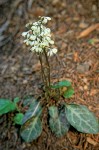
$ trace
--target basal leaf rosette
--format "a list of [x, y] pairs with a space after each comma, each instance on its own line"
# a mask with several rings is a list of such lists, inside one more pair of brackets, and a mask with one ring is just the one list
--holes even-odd
[[51, 38], [51, 30], [48, 28], [44, 26], [50, 19], [51, 21], [51, 18], [49, 17], [39, 17], [39, 20], [37, 22], [31, 23], [26, 24], [26, 26], [28, 29], [28, 31], [22, 33], [22, 35], [25, 39], [24, 42], [26, 45], [31, 47], [30, 49], [31, 51], [36, 53], [37, 54], [44, 53], [42, 52], [46, 51], [48, 56], [52, 56], [52, 55], [57, 53], [57, 50], [54, 46], [53, 48], [54, 42]]

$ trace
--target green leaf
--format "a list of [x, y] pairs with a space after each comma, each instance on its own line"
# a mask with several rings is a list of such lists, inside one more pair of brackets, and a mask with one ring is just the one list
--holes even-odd
[[83, 105], [71, 104], [70, 105], [66, 105], [66, 108], [67, 118], [69, 122], [73, 127], [79, 131], [84, 133], [88, 133], [97, 134], [99, 131], [99, 126], [98, 121], [94, 114], [95, 113], [90, 112], [87, 107]]
[[40, 135], [42, 131], [42, 124], [40, 119], [37, 115], [37, 117], [33, 117], [26, 122], [21, 128], [21, 132], [20, 132], [22, 139], [26, 141], [26, 142], [30, 142], [38, 138]]
[[9, 112], [14, 111], [16, 109], [17, 109], [15, 104], [13, 103], [15, 102], [13, 102], [8, 99], [0, 99], [0, 115], [2, 115]]
[[63, 98], [68, 98], [72, 97], [72, 96], [74, 93], [74, 91], [72, 87], [69, 88], [65, 91], [63, 95], [65, 97]]
[[24, 115], [23, 113], [17, 113], [15, 117], [14, 118], [14, 123], [17, 124], [22, 125], [22, 122]]
[[71, 86], [71, 82], [66, 80], [62, 80], [64, 81], [61, 81], [54, 85], [51, 85], [51, 88], [55, 89], [65, 87], [67, 87]]
[[15, 97], [13, 101], [14, 101], [15, 104], [19, 102], [20, 101], [19, 97]]
[[15, 97], [13, 101], [16, 106], [17, 111], [20, 112], [20, 110], [17, 104], [20, 100], [19, 97]]
[[34, 100], [25, 114], [23, 119], [22, 122], [23, 124], [29, 119], [34, 116], [37, 116], [41, 114], [42, 110], [42, 108], [39, 101], [38, 100]]
[[50, 107], [49, 108], [49, 114], [50, 116], [49, 125], [52, 131], [53, 132], [54, 132], [57, 137], [59, 137], [65, 134], [69, 129], [70, 125], [68, 121], [66, 116], [66, 112], [64, 108], [63, 108], [59, 111], [57, 107], [56, 106], [52, 106]]

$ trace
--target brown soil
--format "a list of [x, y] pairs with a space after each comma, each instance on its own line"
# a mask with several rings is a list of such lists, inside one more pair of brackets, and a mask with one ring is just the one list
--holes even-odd
[[[30, 52], [28, 48], [23, 44], [23, 39], [21, 35], [22, 32], [25, 31], [25, 24], [31, 21], [36, 21], [39, 15], [49, 16], [53, 19], [48, 25], [52, 30], [56, 45], [58, 49], [58, 54], [60, 62], [60, 66], [59, 67], [54, 56], [50, 58], [51, 68], [51, 78], [52, 82], [56, 82], [59, 75], [60, 80], [65, 79], [72, 81], [73, 86], [75, 90], [75, 93], [73, 97], [69, 99], [65, 99], [66, 102], [71, 103], [83, 104], [87, 106], [90, 110], [94, 112], [97, 117], [99, 117], [99, 99], [98, 95], [99, 89], [99, 56], [99, 26], [95, 29], [87, 34], [87, 36], [83, 36], [82, 38], [78, 38], [81, 32], [92, 25], [96, 25], [99, 21], [99, 6], [98, 1], [91, 2], [89, 1], [86, 5], [90, 4], [90, 8], [88, 9], [83, 2], [70, 0], [64, 1], [66, 0], [35, 0], [37, 1], [29, 0], [0, 0], [0, 22], [1, 26], [0, 31], [0, 97], [12, 99], [18, 96], [22, 100], [21, 105], [25, 95], [30, 95], [37, 96], [41, 92], [39, 88], [42, 83], [40, 73], [40, 65], [38, 60], [36, 56]], [[43, 113], [43, 131], [40, 137], [36, 140], [30, 143], [23, 142], [19, 135], [19, 126], [14, 126], [12, 121], [13, 113], [1, 116], [0, 121], [0, 150], [99, 150], [99, 134], [95, 135], [91, 134], [84, 134], [80, 133], [73, 129], [71, 129], [66, 135], [61, 138], [56, 138], [50, 130], [47, 124], [47, 113], [46, 109]]]

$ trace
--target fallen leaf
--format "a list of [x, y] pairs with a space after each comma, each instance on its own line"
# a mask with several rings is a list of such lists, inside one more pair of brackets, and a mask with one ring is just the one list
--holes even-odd
[[61, 24], [61, 25], [58, 30], [57, 33], [58, 34], [62, 34], [66, 32], [66, 28], [67, 29], [65, 24]]
[[90, 94], [90, 96], [92, 96], [96, 95], [99, 91], [98, 89], [91, 89]]
[[79, 60], [78, 52], [74, 52], [73, 56], [74, 62], [79, 62], [80, 58]]
[[83, 22], [82, 21], [79, 25], [80, 28], [84, 29], [88, 27], [88, 24]]
[[93, 138], [87, 137], [87, 142], [95, 146], [97, 145], [97, 142], [92, 139]]
[[90, 33], [98, 28], [99, 28], [99, 23], [92, 25], [80, 33], [81, 34], [77, 37], [78, 39], [88, 36]]
[[85, 83], [88, 84], [88, 81], [86, 77], [85, 77], [81, 80]]
[[88, 90], [88, 86], [86, 84], [84, 87], [84, 90]]
[[79, 136], [78, 136], [72, 132], [70, 130], [67, 134], [67, 136], [70, 142], [76, 145], [77, 144], [79, 140]]

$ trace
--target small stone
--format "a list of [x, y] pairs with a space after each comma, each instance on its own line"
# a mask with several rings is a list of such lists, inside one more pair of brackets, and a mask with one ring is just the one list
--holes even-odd
[[27, 146], [26, 145], [24, 142], [22, 145], [22, 149], [23, 149]]
[[77, 69], [78, 73], [87, 73], [85, 72], [89, 71], [90, 64], [87, 62], [80, 64], [77, 65]]
[[83, 87], [81, 86], [78, 88], [82, 91], [83, 91]]
[[88, 90], [86, 93], [88, 96], [90, 94]]
[[25, 67], [24, 66], [23, 71], [25, 75], [29, 75], [32, 74], [32, 70], [31, 72], [30, 68]]
[[55, 6], [60, 4], [59, 0], [53, 0], [52, 5]]
[[88, 83], [87, 78], [84, 78], [82, 79], [84, 83], [87, 83], [87, 81]]
[[92, 11], [95, 12], [97, 11], [97, 6], [95, 5], [92, 6]]
[[27, 142], [27, 147], [30, 147], [32, 145], [28, 143]]
[[23, 84], [27, 84], [29, 82], [27, 80], [23, 80]]
[[99, 142], [94, 141], [92, 138], [88, 137], [87, 138], [87, 142], [91, 144], [92, 145], [96, 146], [98, 143]]
[[84, 87], [84, 90], [88, 90], [88, 86], [86, 84]]
[[79, 25], [79, 27], [83, 29], [88, 27], [88, 24], [84, 22], [81, 22]]

